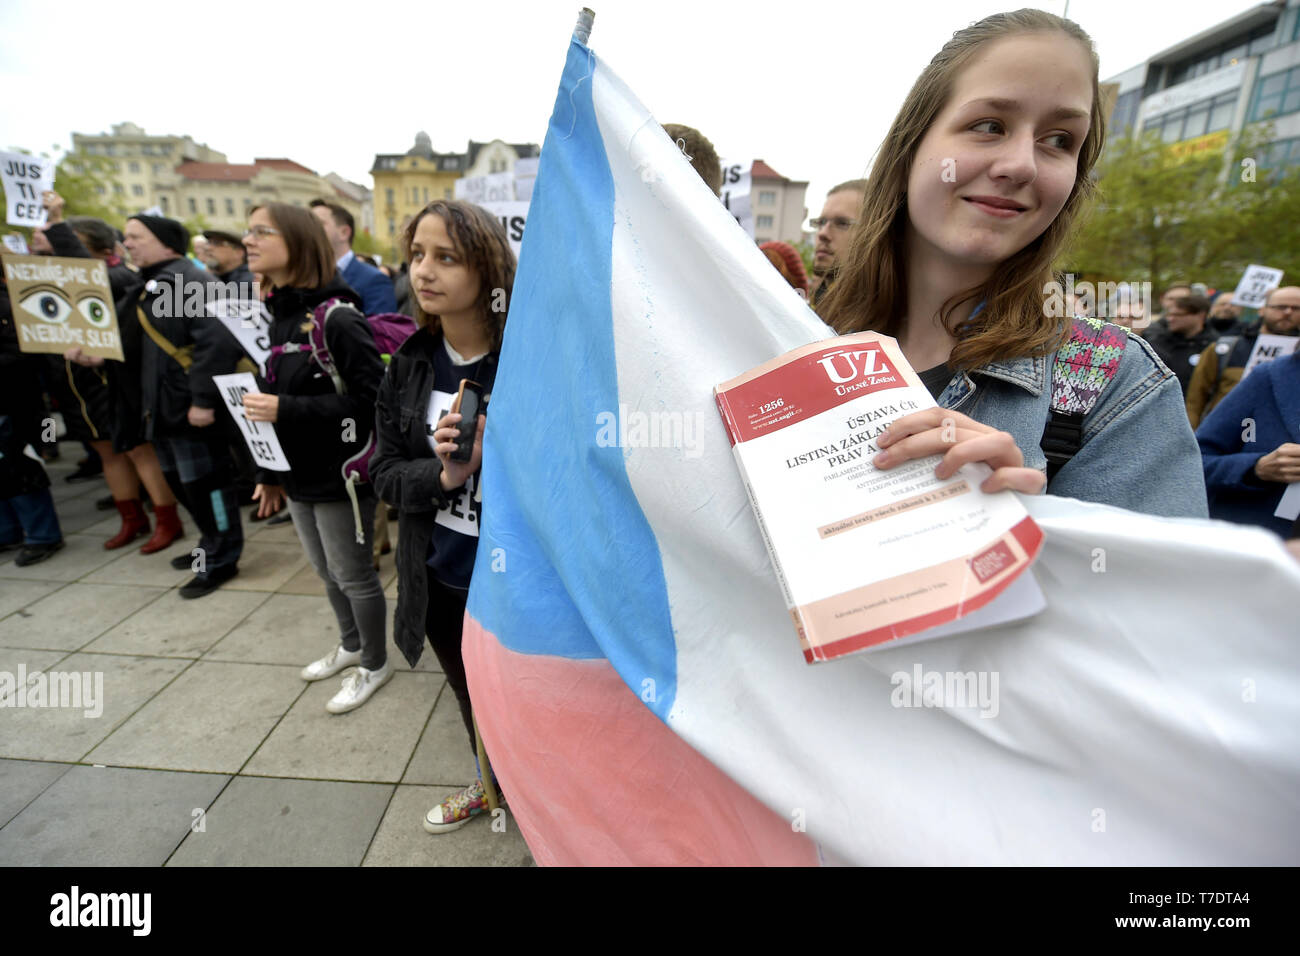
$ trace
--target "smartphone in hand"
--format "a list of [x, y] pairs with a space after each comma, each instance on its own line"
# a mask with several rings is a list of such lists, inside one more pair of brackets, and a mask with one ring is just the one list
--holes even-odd
[[451, 411], [460, 413], [462, 418], [457, 427], [456, 450], [448, 456], [452, 461], [467, 462], [471, 459], [474, 441], [477, 430], [478, 416], [483, 412], [483, 387], [470, 379], [462, 379]]

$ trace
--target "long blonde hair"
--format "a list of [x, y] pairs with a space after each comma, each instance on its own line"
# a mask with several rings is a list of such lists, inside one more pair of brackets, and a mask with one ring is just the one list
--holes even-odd
[[[1050, 353], [1062, 343], [1067, 330], [1061, 319], [1048, 317], [1043, 305], [1044, 287], [1055, 278], [1051, 267], [1095, 186], [1089, 175], [1104, 146], [1105, 124], [1098, 84], [1098, 58], [1090, 38], [1076, 23], [1033, 8], [992, 15], [956, 33], [918, 77], [881, 146], [868, 179], [857, 223], [837, 275], [818, 311], [826, 322], [840, 334], [869, 329], [897, 337], [907, 308], [907, 281], [903, 242], [907, 211], [906, 189], [919, 144], [949, 100], [957, 74], [985, 43], [1027, 33], [1061, 32], [1083, 43], [1092, 63], [1092, 101], [1089, 130], [1081, 146], [1075, 183], [1062, 210], [1040, 236], [1003, 262], [982, 285], [960, 291], [944, 302], [940, 318], [957, 340], [947, 364], [956, 369], [973, 369], [997, 360]], [[954, 330], [951, 315], [958, 306], [972, 300], [986, 303], [977, 321]]]

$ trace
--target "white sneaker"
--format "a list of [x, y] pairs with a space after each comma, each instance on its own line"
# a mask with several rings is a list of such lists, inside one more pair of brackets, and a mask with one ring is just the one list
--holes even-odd
[[301, 678], [306, 681], [314, 681], [330, 677], [347, 668], [359, 665], [361, 658], [361, 651], [348, 652], [340, 644], [330, 654], [304, 667], [300, 673]]
[[393, 668], [386, 662], [382, 669], [371, 671], [357, 665], [356, 670], [345, 678], [341, 689], [326, 705], [327, 711], [334, 714], [345, 713], [359, 707], [394, 675]]

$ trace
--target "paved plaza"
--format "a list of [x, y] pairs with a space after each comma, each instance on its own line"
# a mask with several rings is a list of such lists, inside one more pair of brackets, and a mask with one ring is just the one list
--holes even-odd
[[[508, 812], [495, 821], [479, 818], [450, 834], [432, 837], [421, 828], [423, 813], [474, 778], [475, 768], [454, 698], [430, 649], [412, 671], [390, 641], [390, 659], [399, 672], [361, 709], [335, 717], [324, 705], [339, 688], [343, 675], [308, 685], [298, 675], [303, 665], [330, 651], [338, 632], [318, 578], [307, 564], [292, 525], [245, 524], [246, 542], [239, 576], [205, 598], [185, 602], [176, 592], [190, 572], [171, 570], [169, 560], [197, 544], [197, 528], [185, 517], [186, 537], [158, 555], [139, 555], [141, 541], [112, 552], [101, 546], [120, 527], [117, 512], [96, 511], [94, 501], [108, 493], [101, 480], [68, 485], [64, 480], [82, 450], [66, 441], [50, 471], [66, 547], [47, 561], [25, 568], [14, 567], [15, 550], [0, 555], [0, 672], [103, 673], [102, 715], [88, 717], [84, 708], [0, 707], [0, 865], [272, 865], [532, 865], [532, 857]], [[389, 554], [380, 566], [391, 617], [396, 597], [396, 572]]]

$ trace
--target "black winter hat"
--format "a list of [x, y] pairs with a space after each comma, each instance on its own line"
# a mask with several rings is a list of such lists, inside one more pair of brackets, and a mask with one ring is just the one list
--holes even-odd
[[176, 252], [183, 257], [188, 255], [190, 240], [189, 233], [182, 223], [172, 219], [140, 213], [130, 217], [142, 223], [161, 242], [168, 248]]

